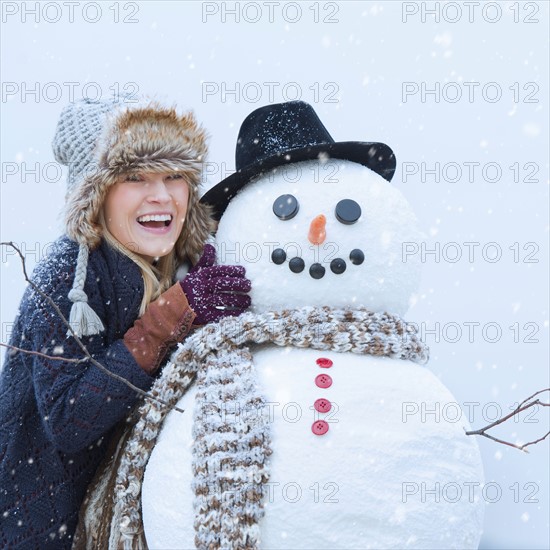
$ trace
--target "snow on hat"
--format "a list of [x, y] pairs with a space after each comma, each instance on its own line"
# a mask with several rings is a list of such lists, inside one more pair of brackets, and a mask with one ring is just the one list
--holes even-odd
[[181, 115], [172, 107], [164, 106], [154, 100], [117, 95], [108, 99], [92, 100], [86, 98], [70, 104], [62, 110], [52, 145], [56, 160], [69, 168], [65, 221], [67, 235], [80, 244], [74, 283], [68, 297], [73, 303], [69, 321], [78, 336], [96, 334], [104, 329], [100, 319], [88, 304], [84, 289], [89, 251], [99, 245], [102, 235], [99, 217], [108, 189], [124, 174], [135, 172], [166, 172], [177, 171], [185, 176], [189, 183], [190, 194], [185, 226], [175, 246], [177, 260], [196, 259], [211, 229], [210, 210], [198, 202], [201, 168], [207, 151], [206, 133], [190, 112]]

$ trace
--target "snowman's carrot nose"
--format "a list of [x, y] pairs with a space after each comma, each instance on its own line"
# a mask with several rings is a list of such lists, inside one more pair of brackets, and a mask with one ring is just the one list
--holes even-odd
[[325, 228], [326, 224], [326, 217], [322, 214], [315, 217], [311, 222], [309, 231], [308, 236], [309, 241], [313, 244], [318, 245], [322, 244], [326, 238], [326, 232]]

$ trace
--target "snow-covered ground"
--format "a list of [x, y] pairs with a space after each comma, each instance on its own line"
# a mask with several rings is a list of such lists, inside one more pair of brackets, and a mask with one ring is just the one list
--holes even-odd
[[[53, 159], [50, 145], [60, 110], [74, 97], [119, 91], [149, 93], [193, 109], [212, 135], [206, 189], [234, 169], [234, 148], [240, 123], [255, 107], [300, 97], [313, 105], [335, 140], [383, 141], [394, 149], [399, 164], [393, 181], [411, 204], [427, 237], [425, 248], [406, 250], [409, 256], [425, 253], [421, 288], [407, 318], [419, 324], [432, 351], [429, 367], [451, 391], [473, 427], [483, 426], [538, 389], [548, 386], [548, 2], [491, 2], [483, 9], [481, 3], [391, 2], [123, 2], [45, 3], [33, 14], [36, 3], [2, 2], [1, 239], [20, 243], [31, 267], [59, 234], [65, 181]], [[482, 548], [545, 548], [549, 547], [548, 444], [539, 444], [528, 454], [484, 440], [479, 441], [488, 485], [479, 493], [487, 502]], [[3, 249], [0, 274], [2, 342], [6, 341], [24, 286], [18, 261], [11, 251]], [[548, 430], [548, 414], [539, 409], [501, 428], [498, 434], [512, 441], [534, 439]], [[438, 410], [441, 422], [454, 422], [456, 409]], [[431, 414], [419, 404], [417, 414]]]

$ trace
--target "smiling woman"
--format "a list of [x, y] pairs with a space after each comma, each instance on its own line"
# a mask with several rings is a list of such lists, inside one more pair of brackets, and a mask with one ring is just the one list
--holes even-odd
[[116, 240], [152, 262], [156, 258], [164, 256], [172, 250], [182, 230], [185, 219], [189, 197], [189, 185], [182, 174], [162, 173], [139, 173], [124, 176], [109, 189], [104, 206], [106, 228]]
[[[134, 405], [138, 394], [118, 379], [122, 378], [144, 391], [149, 389], [168, 352], [196, 326], [244, 311], [250, 304], [250, 285], [241, 266], [216, 266], [213, 246], [204, 245], [212, 226], [208, 208], [198, 202], [202, 164], [206, 154], [206, 135], [191, 113], [183, 114], [144, 99], [130, 104], [124, 96], [104, 100], [81, 100], [69, 105], [62, 111], [53, 145], [56, 160], [70, 168], [65, 218], [66, 234], [58, 239], [47, 257], [38, 264], [21, 303], [10, 341], [13, 351], [8, 353], [0, 377], [0, 548], [70, 549], [85, 491], [106, 452], [108, 439], [116, 441], [117, 428]], [[86, 361], [75, 366], [75, 360], [84, 359], [80, 341], [93, 359], [120, 378], [116, 379]], [[176, 281], [176, 269], [183, 263], [194, 264], [182, 281]], [[70, 329], [57, 313], [69, 319]]]

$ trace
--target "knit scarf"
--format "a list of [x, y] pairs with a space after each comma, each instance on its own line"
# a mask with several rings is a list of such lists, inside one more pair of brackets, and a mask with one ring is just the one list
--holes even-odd
[[[229, 402], [240, 410], [261, 410], [267, 404], [257, 380], [252, 354], [247, 346], [268, 343], [278, 345], [390, 357], [425, 364], [430, 351], [416, 334], [415, 328], [396, 316], [386, 313], [375, 313], [363, 308], [341, 309], [307, 307], [259, 314], [246, 313], [236, 318], [224, 318], [220, 322], [203, 327], [187, 338], [174, 353], [149, 393], [167, 403], [168, 407], [154, 400], [147, 400], [136, 409], [133, 422], [120, 439], [119, 445], [90, 488], [81, 512], [74, 548], [100, 548], [146, 549], [141, 513], [141, 487], [144, 471], [166, 415], [176, 404], [194, 380], [197, 385], [193, 432], [194, 440], [193, 454], [195, 529], [195, 546], [200, 549], [254, 549], [260, 546], [259, 521], [263, 515], [264, 484], [269, 480], [270, 430], [267, 414], [242, 414], [238, 423], [232, 415], [222, 414], [222, 408]], [[105, 510], [106, 503], [114, 502], [114, 510]]]

